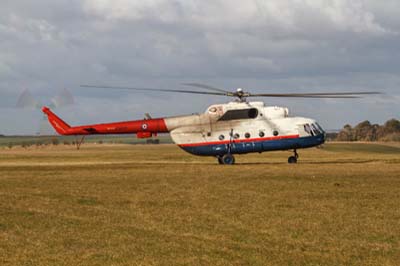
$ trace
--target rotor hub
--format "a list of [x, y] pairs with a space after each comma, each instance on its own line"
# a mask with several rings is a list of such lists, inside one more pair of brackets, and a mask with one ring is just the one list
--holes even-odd
[[237, 97], [239, 102], [245, 102], [246, 100], [247, 95], [248, 97], [248, 93], [245, 93], [242, 88], [237, 88], [235, 93], [233, 95]]

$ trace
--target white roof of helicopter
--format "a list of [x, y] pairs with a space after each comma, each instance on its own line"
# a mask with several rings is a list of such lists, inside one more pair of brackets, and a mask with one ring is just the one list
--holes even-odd
[[209, 112], [215, 112], [217, 111], [222, 112], [220, 111], [225, 112], [229, 110], [245, 109], [250, 108], [263, 108], [265, 107], [265, 103], [260, 101], [248, 102], [240, 102], [234, 101], [232, 102], [224, 103], [220, 104], [216, 104], [212, 105], [207, 108], [206, 113]]
[[288, 108], [284, 107], [274, 106], [266, 106], [264, 102], [260, 101], [248, 102], [240, 102], [235, 101], [231, 102], [218, 104], [215, 104], [208, 107], [205, 113], [212, 114], [217, 114], [220, 116], [226, 112], [230, 110], [236, 110], [253, 108], [257, 108], [260, 112], [264, 114], [266, 119], [273, 119], [281, 124], [285, 126], [310, 123], [310, 124], [315, 122], [315, 120], [310, 118], [302, 117], [289, 117], [289, 112]]

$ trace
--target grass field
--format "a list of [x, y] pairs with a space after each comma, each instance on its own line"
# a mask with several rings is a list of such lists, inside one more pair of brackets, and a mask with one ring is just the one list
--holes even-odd
[[[53, 144], [56, 142], [62, 145], [71, 145], [75, 142], [79, 142], [81, 137], [69, 136], [60, 136], [4, 136], [0, 137], [0, 148], [5, 147], [9, 147], [22, 146], [26, 147], [33, 146], [40, 146]], [[85, 143], [92, 143], [119, 144], [145, 144], [148, 139], [141, 139], [137, 138], [132, 133], [127, 135], [89, 135], [85, 137]], [[173, 143], [169, 135], [165, 134], [161, 134], [155, 138], [161, 142], [159, 143], [168, 144]]]
[[86, 145], [78, 152], [71, 146], [16, 148], [0, 148], [0, 265], [324, 265], [400, 265], [400, 147], [394, 144], [326, 144], [323, 149], [300, 150], [299, 165], [287, 165], [288, 152], [279, 152], [238, 156], [235, 166], [219, 166], [215, 159], [190, 156], [172, 145]]

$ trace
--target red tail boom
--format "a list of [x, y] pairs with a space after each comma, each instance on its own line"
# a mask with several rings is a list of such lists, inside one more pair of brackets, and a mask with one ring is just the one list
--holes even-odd
[[169, 132], [166, 126], [165, 121], [163, 118], [119, 122], [99, 124], [78, 126], [74, 127], [70, 126], [55, 114], [47, 107], [43, 107], [42, 110], [47, 116], [50, 123], [59, 134], [64, 135], [83, 135], [106, 134], [130, 134], [135, 133], [139, 136], [148, 136], [153, 134]]

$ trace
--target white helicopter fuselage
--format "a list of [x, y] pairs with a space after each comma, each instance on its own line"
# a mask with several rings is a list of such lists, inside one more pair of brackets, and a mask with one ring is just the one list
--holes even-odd
[[317, 146], [324, 143], [325, 137], [324, 131], [315, 120], [301, 117], [289, 117], [289, 112], [287, 108], [279, 107], [271, 107], [265, 106], [263, 102], [232, 102], [225, 104], [218, 104], [208, 107], [205, 113], [186, 116], [164, 118], [165, 124], [169, 131], [174, 142], [180, 147], [186, 151], [195, 155], [212, 156], [221, 156], [227, 153], [235, 154], [255, 152], [260, 152], [276, 150], [284, 150], [306, 148]]

